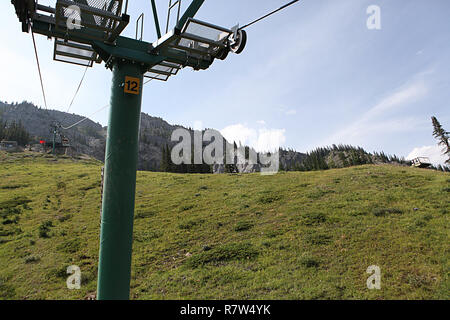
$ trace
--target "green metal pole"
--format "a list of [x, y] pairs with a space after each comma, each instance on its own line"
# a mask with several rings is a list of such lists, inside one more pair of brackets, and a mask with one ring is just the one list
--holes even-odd
[[105, 159], [105, 167], [101, 227], [97, 295], [98, 300], [129, 300], [132, 250], [133, 225], [138, 147], [142, 90], [143, 68], [138, 64], [134, 64], [128, 61], [116, 60], [113, 64], [113, 71], [108, 132]]

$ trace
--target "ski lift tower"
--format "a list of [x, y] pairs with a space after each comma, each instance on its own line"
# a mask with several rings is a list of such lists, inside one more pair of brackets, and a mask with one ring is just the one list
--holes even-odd
[[151, 1], [158, 39], [153, 43], [142, 41], [142, 33], [139, 40], [137, 32], [135, 39], [120, 35], [131, 19], [127, 13], [128, 0], [57, 0], [55, 8], [38, 4], [36, 0], [11, 0], [24, 32], [31, 31], [54, 39], [54, 60], [90, 67], [95, 63], [105, 62], [105, 66], [113, 72], [111, 89], [109, 123], [105, 159], [105, 176], [103, 193], [97, 295], [97, 299], [129, 299], [131, 266], [133, 224], [138, 148], [138, 142], [143, 84], [143, 78], [165, 81], [184, 67], [191, 67], [195, 70], [204, 70], [209, 68], [216, 58], [222, 60], [226, 58], [229, 52], [240, 53], [246, 45], [246, 32], [237, 28], [229, 29], [193, 19], [205, 0], [192, 0], [184, 13], [180, 15], [181, 0], [169, 1], [168, 22], [173, 11], [177, 13], [176, 26], [171, 30], [167, 22], [166, 35], [161, 35], [155, 0]]

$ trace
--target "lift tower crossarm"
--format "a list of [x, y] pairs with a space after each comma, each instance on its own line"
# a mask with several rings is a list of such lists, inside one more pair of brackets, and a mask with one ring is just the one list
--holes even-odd
[[203, 0], [193, 0], [193, 1], [190, 5], [186, 10], [182, 17], [180, 19], [176, 27], [178, 29], [182, 29], [183, 27], [186, 23], [189, 18], [193, 18], [196, 14], [205, 1]]
[[79, 30], [68, 30], [56, 29], [56, 18], [37, 14], [38, 16], [33, 21], [32, 29], [34, 33], [44, 35], [48, 37], [65, 39], [69, 38], [70, 40], [91, 45], [104, 61], [107, 62], [113, 57], [129, 60], [138, 63], [143, 64], [149, 68], [165, 60], [168, 61], [197, 69], [207, 69], [212, 64], [213, 60], [207, 60], [195, 57], [188, 57], [178, 50], [163, 50], [166, 55], [162, 54], [156, 55], [149, 52], [154, 46], [150, 43], [122, 36], [118, 36], [113, 43], [98, 41], [99, 33], [94, 30], [87, 30], [83, 28]]

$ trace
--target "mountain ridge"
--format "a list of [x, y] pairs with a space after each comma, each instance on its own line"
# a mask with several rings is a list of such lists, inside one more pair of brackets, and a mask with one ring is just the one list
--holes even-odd
[[[37, 151], [41, 149], [38, 141], [42, 140], [53, 141], [53, 127], [55, 123], [67, 125], [78, 123], [79, 124], [61, 132], [70, 140], [70, 155], [87, 155], [104, 162], [106, 144], [107, 128], [89, 118], [56, 110], [50, 110], [39, 108], [30, 102], [14, 103], [9, 104], [0, 101], [0, 119], [9, 123], [14, 122], [20, 122], [23, 126], [34, 139], [32, 150]], [[291, 149], [279, 148], [279, 169], [285, 171], [300, 171], [323, 170], [346, 167], [357, 165], [389, 163], [403, 165], [411, 164], [398, 156], [375, 152], [369, 153], [362, 148], [348, 145], [333, 145], [329, 147], [320, 147], [305, 154]], [[177, 129], [182, 128], [188, 130], [192, 139], [195, 131], [180, 125], [173, 125], [159, 117], [154, 117], [142, 112], [140, 121], [138, 170], [145, 171], [163, 171], [163, 149], [167, 147], [172, 148], [179, 142], [171, 141], [171, 135]], [[210, 167], [212, 173], [238, 172], [245, 173], [258, 172], [262, 169], [260, 164], [251, 164], [247, 161], [242, 164], [216, 164]], [[218, 130], [211, 129], [223, 139], [224, 150], [233, 150], [234, 145], [226, 140]], [[173, 172], [197, 172], [183, 168], [177, 168]], [[244, 145], [246, 154], [248, 154], [248, 147]], [[203, 149], [208, 144], [203, 141]]]
[[[8, 122], [16, 121], [21, 123], [34, 139], [36, 145], [40, 139], [51, 141], [52, 137], [52, 125], [55, 123], [62, 123], [66, 126], [76, 123], [86, 118], [85, 120], [78, 125], [68, 130], [63, 130], [64, 135], [69, 139], [73, 154], [85, 154], [91, 156], [97, 160], [104, 161], [106, 142], [107, 128], [85, 117], [71, 113], [61, 112], [63, 111], [42, 109], [27, 101], [9, 104], [0, 101], [0, 118]], [[171, 135], [173, 131], [179, 128], [184, 128], [193, 134], [194, 130], [178, 125], [173, 125], [159, 117], [154, 117], [142, 112], [141, 114], [139, 148], [138, 165], [138, 170], [151, 171], [160, 171], [162, 159], [162, 150], [165, 145], [172, 147], [177, 143], [171, 141]], [[293, 167], [295, 162], [299, 162], [304, 159], [305, 154], [291, 150], [282, 152], [286, 156], [281, 159], [282, 166], [287, 167]], [[254, 166], [242, 165], [239, 171], [246, 172], [253, 172], [258, 170], [258, 166]], [[223, 165], [222, 168], [213, 168], [213, 172], [225, 172]], [[231, 144], [223, 137], [225, 146]], [[214, 130], [219, 134], [221, 132]]]

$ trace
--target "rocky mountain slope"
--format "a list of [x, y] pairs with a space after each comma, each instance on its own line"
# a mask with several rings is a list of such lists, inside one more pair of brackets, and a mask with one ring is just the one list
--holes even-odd
[[[280, 149], [279, 165], [281, 170], [290, 171], [299, 171], [322, 170], [358, 165], [387, 163], [405, 165], [409, 165], [409, 162], [396, 156], [385, 155], [384, 153], [370, 153], [359, 147], [343, 145], [317, 148], [306, 154], [290, 149]], [[0, 119], [9, 123], [13, 121], [20, 122], [34, 139], [32, 143], [38, 144], [40, 140], [52, 141], [52, 126], [57, 123], [67, 127], [85, 118], [84, 117], [59, 111], [41, 109], [28, 102], [8, 104], [0, 101]], [[138, 170], [151, 171], [160, 171], [164, 147], [168, 145], [172, 148], [177, 142], [171, 142], [172, 132], [178, 128], [184, 128], [178, 125], [171, 125], [162, 119], [142, 113], [141, 116]], [[107, 128], [87, 118], [86, 120], [68, 130], [60, 130], [69, 139], [71, 147], [70, 151], [71, 155], [87, 155], [104, 162]], [[240, 164], [231, 169], [223, 165], [214, 165], [211, 170], [215, 173], [220, 173], [237, 171], [243, 173], [257, 172], [261, 169], [260, 165]], [[233, 149], [233, 145], [223, 138], [224, 151]], [[193, 141], [194, 130], [185, 128], [190, 132]], [[209, 143], [204, 142], [203, 148]], [[220, 132], [216, 131], [217, 135], [221, 136]], [[245, 155], [248, 157], [248, 150]]]
[[[34, 143], [38, 143], [40, 139], [52, 141], [52, 124], [59, 123], [64, 126], [68, 126], [85, 118], [77, 115], [54, 110], [47, 110], [39, 108], [31, 103], [27, 102], [8, 104], [0, 101], [0, 118], [9, 122], [15, 121], [20, 122], [35, 139]], [[140, 139], [138, 165], [138, 170], [153, 171], [159, 171], [162, 158], [162, 148], [167, 144], [172, 147], [175, 143], [170, 141], [171, 135], [174, 130], [183, 127], [178, 125], [172, 125], [160, 118], [141, 113]], [[88, 119], [78, 125], [68, 130], [62, 130], [62, 133], [70, 140], [71, 150], [74, 154], [85, 154], [104, 162], [104, 157], [106, 142], [107, 127]], [[296, 161], [302, 160], [305, 155], [294, 151], [282, 152], [283, 156], [280, 162], [289, 167]], [[239, 171], [250, 172], [259, 170], [254, 166], [242, 166]], [[218, 168], [216, 172], [221, 172], [223, 168]], [[225, 139], [223, 144], [229, 144]]]

